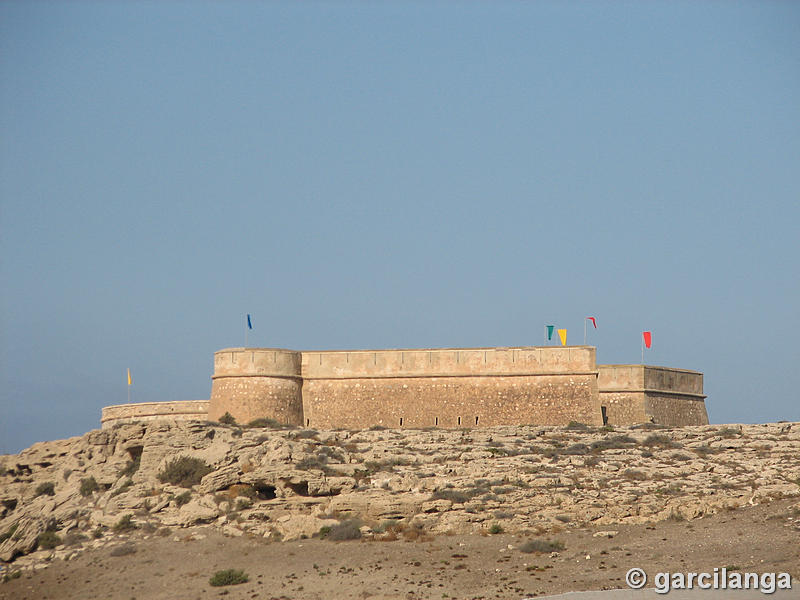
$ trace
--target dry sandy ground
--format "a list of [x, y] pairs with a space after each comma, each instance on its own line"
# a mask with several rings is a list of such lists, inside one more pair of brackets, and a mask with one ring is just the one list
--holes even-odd
[[[43, 570], [0, 585], [0, 600], [67, 599], [149, 600], [154, 599], [266, 599], [275, 598], [308, 599], [352, 598], [393, 599], [509, 599], [579, 590], [625, 588], [624, 574], [632, 567], [640, 567], [650, 574], [662, 571], [711, 571], [718, 566], [758, 572], [787, 572], [800, 579], [800, 516], [790, 508], [797, 500], [779, 500], [766, 505], [737, 509], [690, 522], [670, 521], [649, 525], [607, 527], [619, 531], [613, 538], [592, 536], [598, 530], [566, 526], [563, 530], [540, 537], [562, 541], [566, 548], [556, 556], [521, 553], [516, 547], [534, 536], [498, 535], [476, 536], [445, 536], [413, 541], [358, 541], [336, 542], [312, 539], [281, 543], [243, 537], [227, 538], [209, 528], [174, 529], [168, 537], [135, 533], [129, 539], [136, 553], [113, 557], [110, 548], [88, 550], [69, 562], [57, 561]], [[244, 569], [250, 577], [247, 583], [225, 587], [211, 587], [208, 579], [215, 571], [228, 568]]]

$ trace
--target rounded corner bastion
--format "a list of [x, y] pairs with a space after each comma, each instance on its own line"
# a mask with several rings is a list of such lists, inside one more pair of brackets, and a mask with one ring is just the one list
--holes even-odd
[[214, 355], [214, 366], [208, 416], [209, 420], [219, 420], [225, 413], [229, 413], [240, 423], [247, 423], [259, 418], [270, 418], [287, 425], [301, 425], [303, 420], [302, 377], [301, 369], [302, 357], [301, 352], [277, 348], [240, 348], [219, 349]]

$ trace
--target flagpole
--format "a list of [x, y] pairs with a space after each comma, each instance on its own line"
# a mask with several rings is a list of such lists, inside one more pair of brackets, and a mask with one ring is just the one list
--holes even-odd
[[641, 364], [644, 365], [644, 357], [643, 359], [644, 353], [644, 336], [642, 333], [641, 346]]
[[587, 341], [587, 318], [585, 318], [584, 321], [584, 346], [586, 345]]
[[543, 328], [544, 328], [543, 337], [543, 345], [546, 346], [547, 344], [547, 325], [544, 325]]

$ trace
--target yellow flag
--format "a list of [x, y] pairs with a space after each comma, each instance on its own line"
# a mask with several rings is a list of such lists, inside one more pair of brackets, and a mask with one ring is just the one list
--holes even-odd
[[132, 379], [130, 369], [129, 367], [127, 370], [127, 380], [128, 386], [132, 385]]
[[567, 329], [558, 329], [558, 334], [560, 338], [562, 345], [562, 346], [566, 346], [567, 342]]

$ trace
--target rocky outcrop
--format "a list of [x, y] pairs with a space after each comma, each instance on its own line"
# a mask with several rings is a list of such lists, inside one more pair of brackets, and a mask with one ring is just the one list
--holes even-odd
[[[0, 455], [0, 560], [8, 562], [33, 552], [44, 560], [53, 555], [70, 555], [86, 545], [136, 527], [150, 531], [201, 524], [218, 528], [229, 535], [254, 535], [280, 539], [308, 537], [345, 519], [358, 518], [365, 535], [385, 537], [387, 528], [404, 525], [431, 533], [486, 531], [497, 523], [506, 531], [537, 531], [588, 524], [604, 527], [617, 523], [639, 523], [673, 518], [693, 519], [715, 511], [800, 495], [800, 423], [665, 428], [517, 427], [464, 430], [371, 430], [353, 431], [273, 430], [194, 422], [164, 421], [126, 424], [65, 440], [37, 444], [16, 455]], [[183, 472], [167, 472], [180, 457], [190, 458]]]

